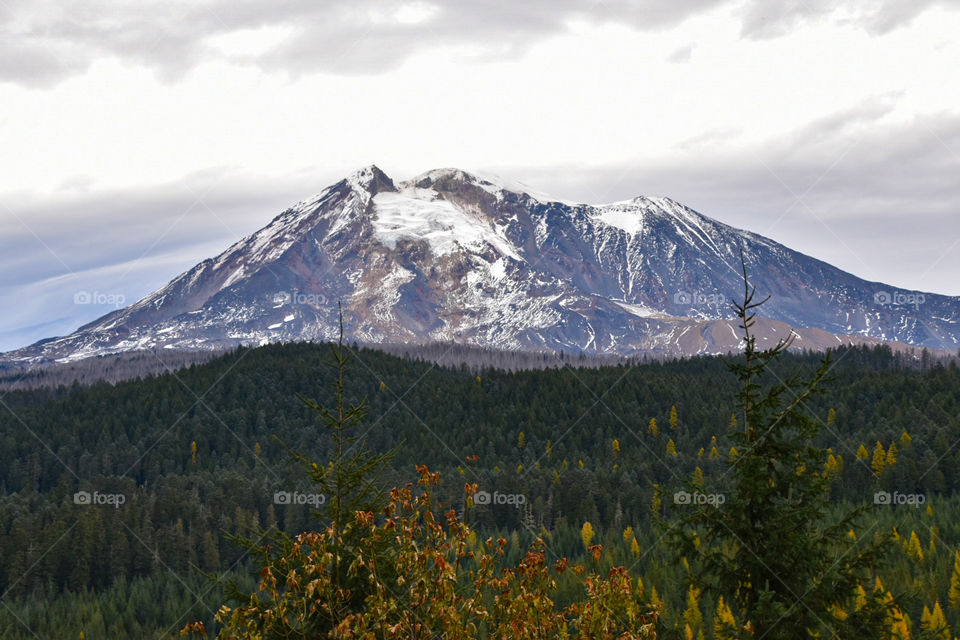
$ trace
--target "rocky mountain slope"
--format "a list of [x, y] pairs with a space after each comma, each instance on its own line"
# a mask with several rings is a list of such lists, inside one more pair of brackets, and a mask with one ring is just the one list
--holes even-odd
[[685, 355], [735, 350], [739, 342], [727, 303], [741, 291], [738, 250], [742, 245], [758, 291], [773, 296], [763, 309], [762, 337], [771, 339], [796, 332], [798, 348], [820, 349], [844, 342], [887, 342], [955, 350], [960, 342], [960, 299], [868, 282], [760, 236], [719, 223], [668, 198], [640, 198], [604, 205], [571, 204], [532, 193], [527, 188], [453, 169], [434, 170], [399, 184], [371, 165], [280, 214], [264, 228], [174, 279], [165, 287], [130, 306], [111, 313], [65, 337], [51, 339], [2, 355], [2, 360], [24, 364], [144, 349], [196, 350], [294, 340], [326, 340], [336, 335], [337, 301], [342, 301], [348, 338], [367, 343], [419, 343], [450, 341], [495, 348], [625, 354], [650, 353]]

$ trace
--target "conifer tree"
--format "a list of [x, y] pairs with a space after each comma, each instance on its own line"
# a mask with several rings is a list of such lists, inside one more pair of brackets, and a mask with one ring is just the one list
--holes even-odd
[[954, 561], [952, 574], [950, 584], [948, 599], [950, 607], [955, 610], [960, 609], [960, 549], [954, 552]]
[[675, 444], [672, 438], [670, 438], [666, 446], [666, 454], [671, 457], [675, 457], [678, 455], [676, 449]]
[[585, 521], [581, 529], [581, 538], [585, 549], [588, 549], [594, 536], [594, 530], [592, 525], [589, 521]]
[[896, 464], [899, 454], [896, 443], [892, 442], [889, 447], [886, 453], [885, 465], [887, 468], [892, 467]]
[[887, 458], [885, 450], [881, 442], [877, 441], [874, 450], [871, 465], [875, 476], [881, 475], [887, 464]]
[[[677, 556], [697, 559], [691, 570], [693, 585], [723, 599], [748, 636], [770, 640], [794, 640], [799, 637], [886, 638], [892, 634], [887, 619], [890, 608], [871, 592], [857, 603], [864, 582], [871, 579], [886, 549], [875, 535], [854, 540], [846, 533], [855, 527], [866, 506], [828, 521], [830, 481], [823, 469], [829, 453], [813, 443], [821, 431], [821, 422], [805, 412], [806, 402], [818, 392], [832, 365], [829, 352], [811, 378], [795, 375], [784, 382], [771, 373], [771, 367], [791, 346], [790, 338], [759, 351], [753, 331], [757, 310], [766, 300], [758, 301], [748, 279], [746, 261], [741, 250], [744, 290], [742, 301], [733, 305], [743, 336], [743, 356], [727, 365], [740, 381], [738, 401], [740, 424], [726, 435], [736, 453], [727, 459], [728, 473], [724, 478], [729, 486], [716, 488], [726, 499], [717, 505], [686, 505], [668, 531]], [[839, 606], [848, 612], [843, 620], [832, 615], [831, 610]]]
[[[384, 570], [381, 579], [388, 585], [397, 577], [391, 573], [387, 547], [358, 549], [358, 545], [370, 543], [360, 540], [361, 530], [353, 523], [354, 513], [378, 513], [388, 504], [379, 476], [396, 450], [374, 455], [366, 448], [364, 440], [352, 434], [365, 415], [366, 403], [348, 404], [345, 397], [345, 371], [351, 357], [343, 343], [343, 318], [341, 309], [338, 342], [330, 348], [336, 373], [334, 406], [328, 408], [302, 395], [298, 396], [304, 405], [318, 414], [334, 446], [333, 458], [325, 464], [316, 462], [304, 454], [288, 448], [293, 460], [301, 464], [319, 492], [325, 497], [323, 510], [316, 512], [331, 541], [331, 553], [325, 561], [333, 586], [330, 599], [315, 607], [313, 614], [305, 616], [284, 631], [291, 637], [319, 637], [328, 633], [357, 609], [375, 586], [360, 580], [349, 567], [357, 554], [382, 555]], [[258, 540], [239, 535], [233, 538], [260, 562], [260, 575], [270, 574], [281, 586], [296, 578], [296, 568], [288, 564], [287, 557], [296, 557], [300, 542], [284, 531], [260, 531]], [[229, 598], [240, 603], [250, 603], [250, 595], [232, 580], [224, 584]], [[268, 600], [258, 603], [267, 612], [272, 603]]]

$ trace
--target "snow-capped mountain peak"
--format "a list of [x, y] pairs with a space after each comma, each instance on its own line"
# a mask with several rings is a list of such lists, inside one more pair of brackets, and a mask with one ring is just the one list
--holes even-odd
[[940, 348], [955, 348], [960, 341], [960, 299], [908, 291], [865, 281], [757, 235], [729, 227], [666, 197], [642, 197], [601, 205], [563, 202], [509, 181], [455, 169], [436, 169], [399, 183], [371, 164], [282, 212], [261, 229], [176, 278], [160, 290], [71, 334], [3, 355], [3, 359], [30, 362], [81, 357], [144, 348], [207, 349], [284, 340], [326, 340], [336, 335], [337, 300], [343, 303], [349, 338], [371, 343], [457, 341], [498, 348], [559, 350], [629, 354], [643, 352], [685, 354], [724, 351], [738, 347], [730, 319], [729, 302], [740, 290], [738, 254], [742, 246], [758, 291], [774, 296], [763, 309], [770, 336], [798, 331], [800, 347], [819, 348], [846, 341], [897, 341]]

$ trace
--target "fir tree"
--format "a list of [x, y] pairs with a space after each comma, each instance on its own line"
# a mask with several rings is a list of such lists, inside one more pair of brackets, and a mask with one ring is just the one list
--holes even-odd
[[[359, 608], [372, 591], [382, 587], [360, 580], [350, 568], [356, 558], [380, 554], [384, 571], [380, 577], [387, 586], [397, 577], [391, 574], [387, 546], [371, 549], [369, 543], [361, 540], [362, 529], [353, 522], [357, 513], [380, 513], [387, 503], [380, 481], [380, 474], [394, 453], [371, 454], [362, 439], [352, 434], [365, 415], [366, 403], [348, 404], [345, 398], [345, 371], [351, 357], [343, 343], [343, 319], [340, 311], [339, 341], [330, 347], [335, 370], [335, 404], [330, 409], [304, 396], [298, 396], [304, 405], [318, 414], [333, 443], [333, 458], [325, 464], [314, 461], [306, 455], [288, 448], [294, 461], [300, 463], [318, 490], [325, 496], [324, 509], [317, 513], [331, 542], [329, 556], [324, 560], [333, 586], [328, 600], [315, 606], [312, 614], [300, 617], [288, 627], [281, 623], [276, 630], [278, 637], [319, 637], [328, 633]], [[296, 578], [297, 568], [288, 562], [287, 557], [297, 558], [302, 536], [294, 538], [284, 531], [261, 531], [258, 540], [238, 535], [234, 539], [261, 563], [260, 575], [269, 577], [281, 586]], [[235, 602], [251, 603], [250, 594], [233, 582], [226, 582], [227, 593]], [[268, 613], [272, 601], [254, 599], [259, 609]]]
[[[669, 530], [677, 557], [697, 558], [691, 571], [694, 585], [723, 599], [734, 615], [755, 638], [794, 640], [799, 637], [882, 638], [891, 636], [887, 618], [890, 608], [870, 593], [863, 602], [856, 602], [886, 550], [879, 541], [869, 538], [858, 541], [848, 537], [865, 508], [850, 512], [832, 522], [828, 521], [830, 481], [826, 473], [813, 471], [823, 469], [829, 453], [814, 445], [822, 424], [804, 411], [805, 403], [818, 392], [832, 365], [829, 352], [809, 380], [799, 375], [765, 384], [773, 365], [791, 346], [788, 338], [765, 350], [758, 350], [752, 330], [756, 321], [755, 312], [766, 300], [758, 301], [747, 277], [746, 262], [741, 251], [744, 288], [743, 302], [733, 304], [743, 332], [744, 355], [728, 365], [741, 384], [737, 397], [741, 423], [726, 435], [736, 453], [727, 459], [729, 482], [721, 505], [690, 505]], [[843, 620], [830, 613], [838, 605], [849, 613]]]

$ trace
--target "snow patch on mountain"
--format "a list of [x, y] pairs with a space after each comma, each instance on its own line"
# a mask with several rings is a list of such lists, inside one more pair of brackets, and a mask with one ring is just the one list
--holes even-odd
[[469, 211], [459, 208], [443, 198], [434, 190], [409, 186], [398, 192], [380, 192], [373, 197], [373, 223], [375, 238], [393, 250], [401, 240], [426, 241], [435, 255], [440, 256], [448, 255], [461, 249], [483, 251], [489, 244], [503, 253], [519, 260], [518, 255], [504, 238], [500, 236], [490, 223]]
[[594, 221], [598, 221], [605, 225], [614, 227], [627, 232], [628, 234], [633, 235], [642, 231], [644, 222], [643, 211], [634, 206], [626, 204], [614, 203], [593, 208], [598, 212], [592, 217]]

